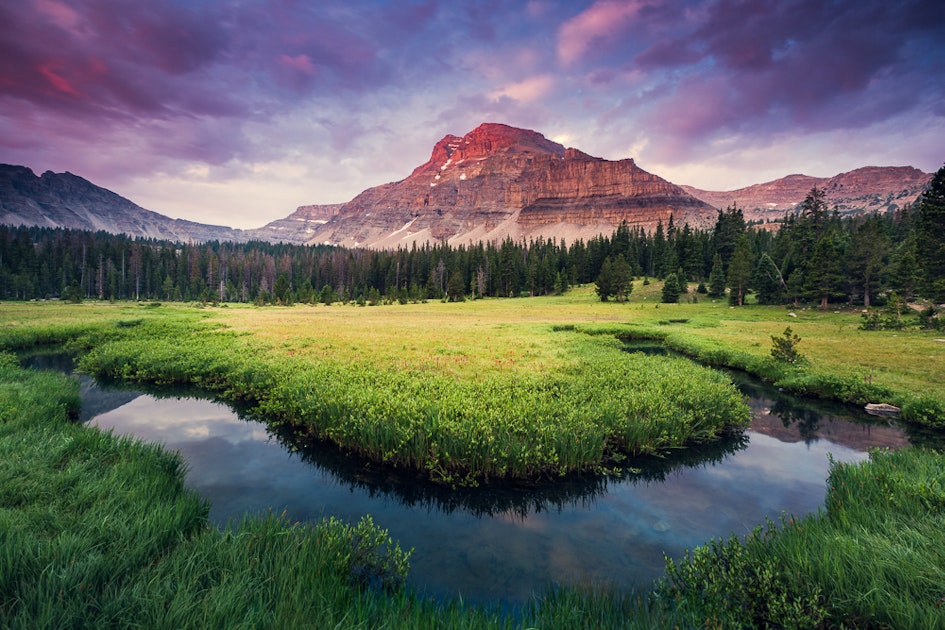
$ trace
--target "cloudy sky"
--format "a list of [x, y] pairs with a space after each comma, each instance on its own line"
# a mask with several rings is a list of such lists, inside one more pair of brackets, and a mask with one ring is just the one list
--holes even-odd
[[301, 204], [344, 202], [370, 186], [402, 179], [428, 158], [434, 143], [448, 133], [463, 135], [483, 122], [499, 122], [535, 130], [556, 141], [608, 159], [635, 158], [639, 166], [672, 181], [712, 190], [728, 190], [794, 173], [829, 176], [865, 165], [912, 165], [932, 173], [945, 163], [945, 2], [900, 0], [590, 0], [468, 0], [461, 2], [404, 0], [18, 0], [0, 3], [0, 162], [27, 165], [36, 172], [68, 170], [168, 216], [237, 227], [256, 227], [285, 216]]

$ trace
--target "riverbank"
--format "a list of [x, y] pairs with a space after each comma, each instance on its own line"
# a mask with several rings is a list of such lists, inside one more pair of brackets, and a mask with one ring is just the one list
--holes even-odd
[[[273, 309], [189, 309], [178, 307], [141, 307], [129, 318], [127, 309], [107, 323], [90, 322], [85, 332], [53, 323], [15, 329], [6, 342], [7, 348], [27, 345], [32, 331], [37, 340], [59, 339], [82, 350], [79, 368], [95, 376], [131, 382], [194, 385], [226, 400], [250, 406], [270, 425], [281, 425], [383, 464], [421, 474], [441, 484], [472, 486], [493, 481], [551, 479], [574, 473], [600, 472], [629, 455], [654, 454], [712, 440], [747, 427], [751, 412], [727, 376], [686, 360], [625, 354], [618, 339], [587, 335], [500, 312], [507, 304], [497, 301], [486, 304], [453, 305], [449, 304]], [[50, 312], [65, 308], [81, 314], [81, 307], [46, 305]]]
[[56, 374], [21, 370], [9, 354], [0, 356], [0, 620], [10, 628], [79, 626], [272, 627], [556, 627], [643, 628], [717, 625], [747, 627], [775, 624], [787, 627], [883, 626], [896, 627], [937, 627], [941, 619], [945, 579], [945, 460], [941, 454], [914, 449], [874, 455], [867, 464], [835, 466], [828, 481], [827, 512], [758, 532], [744, 541], [711, 542], [677, 564], [669, 563], [667, 578], [646, 595], [596, 588], [560, 588], [541, 595], [516, 618], [456, 602], [436, 603], [420, 598], [403, 585], [410, 557], [368, 519], [351, 525], [331, 519], [314, 525], [292, 524], [279, 517], [249, 518], [222, 531], [207, 526], [207, 505], [184, 488], [180, 459], [158, 447], [116, 437], [70, 420], [77, 406], [76, 383]]

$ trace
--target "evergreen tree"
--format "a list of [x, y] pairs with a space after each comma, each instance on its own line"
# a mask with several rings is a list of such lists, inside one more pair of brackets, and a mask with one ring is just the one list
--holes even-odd
[[652, 255], [650, 268], [645, 270], [645, 274], [663, 278], [669, 270], [662, 268], [667, 247], [662, 221], [658, 220], [652, 241]]
[[726, 286], [726, 278], [723, 266], [723, 262], [720, 254], [716, 253], [714, 257], [711, 271], [709, 277], [708, 296], [715, 298], [724, 297]]
[[273, 293], [275, 298], [279, 304], [288, 305], [291, 301], [289, 297], [290, 285], [288, 279], [285, 274], [280, 274], [276, 280]]
[[334, 292], [330, 284], [324, 284], [319, 293], [318, 301], [325, 304], [326, 306], [330, 306], [334, 300]]
[[805, 284], [805, 292], [809, 298], [819, 300], [821, 309], [827, 310], [829, 300], [843, 295], [842, 289], [843, 283], [842, 250], [837, 233], [831, 231], [823, 236], [816, 244], [810, 263]]
[[759, 259], [752, 280], [755, 291], [758, 304], [779, 304], [783, 302], [787, 286], [777, 266], [766, 251]]
[[898, 292], [905, 298], [912, 298], [920, 284], [921, 274], [917, 259], [915, 234], [910, 234], [897, 248], [891, 267], [890, 287]]
[[869, 308], [871, 304], [871, 296], [879, 289], [881, 277], [889, 247], [889, 240], [880, 218], [875, 213], [855, 228], [846, 258], [848, 262], [849, 278], [852, 292], [861, 292], [864, 307]]
[[679, 300], [679, 283], [676, 274], [670, 274], [665, 277], [662, 293], [662, 302], [667, 303], [677, 303]]
[[615, 294], [614, 285], [613, 271], [611, 259], [607, 256], [602, 263], [600, 271], [596, 280], [596, 292], [602, 302], [606, 302], [609, 298]]
[[734, 253], [737, 243], [746, 230], [746, 226], [742, 210], [734, 204], [724, 211], [719, 210], [716, 224], [713, 231], [712, 238], [713, 253], [720, 256], [722, 260], [723, 272], [727, 271], [728, 265]]
[[684, 270], [681, 267], [676, 274], [677, 278], [677, 282], [679, 286], [679, 291], [680, 295], [684, 295], [688, 294], [688, 282], [687, 282]]
[[632, 290], [632, 276], [630, 267], [623, 255], [618, 255], [612, 265], [612, 289], [617, 302], [622, 302], [627, 301]]
[[453, 302], [460, 301], [465, 301], [465, 282], [461, 273], [458, 269], [454, 269], [450, 275], [448, 285], [448, 291], [449, 301]]
[[918, 214], [915, 235], [917, 265], [921, 271], [921, 291], [924, 296], [938, 303], [945, 302], [945, 165], [934, 175], [927, 189], [920, 198], [917, 210]]
[[554, 292], [559, 295], [566, 293], [568, 289], [567, 278], [567, 274], [559, 271], [555, 277]]
[[740, 238], [733, 253], [732, 259], [729, 265], [727, 277], [727, 283], [730, 290], [730, 301], [737, 306], [742, 306], [751, 281], [753, 266], [753, 260], [750, 243], [747, 234], [743, 234]]

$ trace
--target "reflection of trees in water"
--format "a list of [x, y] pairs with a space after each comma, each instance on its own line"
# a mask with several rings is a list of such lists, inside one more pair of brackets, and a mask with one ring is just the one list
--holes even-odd
[[75, 374], [75, 355], [57, 348], [43, 348], [18, 354], [21, 366], [28, 369], [53, 371], [72, 376], [79, 381], [81, 406], [76, 419], [81, 422], [86, 422], [93, 418], [123, 406], [140, 396], [142, 392], [140, 388], [133, 389], [121, 384], [103, 384], [88, 376]]
[[[748, 439], [742, 434], [732, 435], [718, 441], [675, 450], [661, 457], [631, 458], [604, 474], [581, 474], [534, 482], [512, 481], [471, 488], [450, 488], [419, 477], [416, 473], [398, 470], [343, 451], [332, 445], [312, 441], [302, 433], [285, 428], [269, 427], [267, 431], [304, 461], [331, 474], [341, 483], [365, 492], [372, 497], [389, 497], [411, 507], [422, 507], [447, 513], [462, 511], [478, 516], [491, 516], [511, 514], [521, 517], [545, 511], [560, 511], [575, 506], [587, 507], [607, 492], [610, 484], [659, 482], [678, 469], [715, 463], [747, 445]], [[246, 420], [257, 419], [247, 414]]]
[[40, 349], [17, 353], [18, 358], [22, 367], [29, 369], [57, 371], [66, 374], [71, 374], [75, 368], [75, 362], [74, 355], [70, 353], [64, 352], [59, 348], [41, 348]]
[[[748, 446], [748, 437], [740, 433], [709, 443], [674, 450], [660, 457], [630, 458], [609, 469], [608, 474], [581, 474], [535, 482], [503, 482], [475, 488], [448, 488], [419, 477], [416, 473], [395, 469], [343, 451], [330, 444], [314, 443], [300, 432], [267, 426], [268, 433], [306, 462], [333, 475], [339, 483], [364, 492], [373, 497], [391, 498], [404, 504], [450, 513], [460, 511], [479, 516], [509, 514], [524, 517], [529, 514], [591, 505], [608, 491], [610, 484], [662, 482], [673, 472], [686, 468], [718, 463], [731, 454]], [[864, 424], [887, 424], [864, 414], [855, 414], [846, 406], [828, 402], [803, 400], [761, 383], [742, 373], [732, 372], [731, 376], [741, 391], [757, 405], [766, 407], [788, 427], [794, 425], [806, 442], [816, 439], [823, 417], [829, 417]], [[117, 407], [144, 392], [157, 398], [204, 398], [227, 404], [241, 420], [266, 423], [247, 406], [240, 406], [192, 388], [160, 386], [134, 385], [132, 390], [120, 383], [95, 383], [97, 400], [101, 405]], [[33, 356], [25, 365], [38, 369], [50, 369], [70, 373], [74, 370], [71, 356], [62, 352]], [[942, 446], [945, 441], [941, 435], [918, 426], [904, 425], [903, 429], [913, 444]], [[98, 404], [83, 399], [83, 406]], [[102, 414], [109, 408], [96, 410]]]
[[820, 428], [821, 415], [807, 408], [799, 407], [784, 399], [773, 400], [769, 408], [771, 415], [778, 417], [786, 428], [794, 426], [798, 433], [805, 443], [809, 443], [818, 439], [818, 432]]
[[[844, 422], [867, 427], [892, 427], [902, 432], [911, 445], [929, 448], [945, 448], [945, 433], [919, 425], [871, 416], [861, 409], [850, 405], [828, 400], [804, 398], [787, 393], [744, 372], [736, 370], [721, 370], [728, 374], [738, 389], [750, 400], [753, 409], [765, 408], [772, 415], [780, 419], [785, 428], [793, 428], [806, 444], [817, 440], [825, 422], [834, 421]], [[657, 355], [685, 356], [667, 349], [657, 342], [649, 341], [625, 342], [626, 351]]]
[[941, 450], [945, 449], [945, 434], [942, 430], [911, 423], [901, 423], [901, 427], [906, 435], [911, 445], [923, 448], [929, 448]]

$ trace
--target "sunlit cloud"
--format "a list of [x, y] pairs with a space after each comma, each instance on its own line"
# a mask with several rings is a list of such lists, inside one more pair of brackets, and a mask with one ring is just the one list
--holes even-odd
[[0, 5], [0, 162], [75, 173], [157, 212], [203, 222], [252, 228], [290, 213], [300, 204], [345, 202], [368, 187], [404, 178], [428, 158], [433, 144], [448, 133], [463, 135], [486, 120], [528, 128], [607, 160], [633, 156], [641, 166], [672, 181], [716, 189], [730, 189], [798, 172], [827, 176], [864, 165], [912, 165], [929, 172], [942, 166], [945, 106], [945, 5], [914, 0], [817, 3], [800, 1], [690, 2], [591, 0], [571, 4], [540, 0], [498, 3], [438, 3], [415, 0], [328, 0], [315, 4], [268, 0], [134, 3], [123, 0], [27, 0]]
[[618, 36], [622, 27], [639, 13], [641, 3], [635, 0], [599, 0], [590, 7], [564, 23], [558, 31], [557, 54], [563, 64], [569, 65], [579, 60], [595, 46], [605, 45]]
[[554, 88], [556, 84], [556, 80], [553, 76], [547, 75], [533, 77], [504, 87], [492, 93], [492, 98], [498, 98], [507, 97], [519, 101], [532, 102], [543, 98], [549, 94]]

